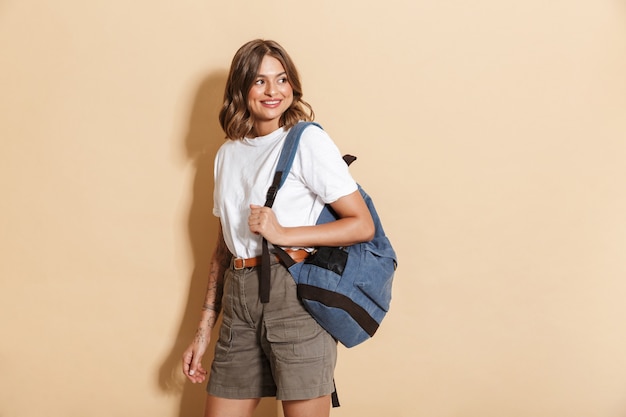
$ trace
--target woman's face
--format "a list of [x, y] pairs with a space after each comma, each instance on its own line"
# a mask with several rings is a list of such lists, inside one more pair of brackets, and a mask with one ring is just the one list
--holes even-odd
[[293, 101], [293, 91], [281, 62], [272, 56], [266, 55], [263, 59], [259, 68], [257, 76], [248, 94], [247, 101], [248, 109], [254, 121], [254, 133], [258, 136], [264, 136], [276, 130], [280, 127], [280, 119], [282, 115], [291, 105]]

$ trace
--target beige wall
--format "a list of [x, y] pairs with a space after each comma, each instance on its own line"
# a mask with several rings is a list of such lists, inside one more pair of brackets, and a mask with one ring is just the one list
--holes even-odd
[[[333, 416], [490, 417], [620, 417], [626, 414], [626, 254], [626, 77], [626, 5], [622, 0], [434, 1], [420, 0], [288, 2], [202, 1], [7, 0], [0, 3], [0, 415], [4, 417], [195, 416], [201, 412], [204, 387], [184, 384], [178, 368], [180, 354], [190, 339], [197, 319], [217, 220], [211, 216], [212, 160], [222, 138], [216, 118], [228, 64], [237, 47], [254, 36], [279, 40], [290, 51], [300, 68], [306, 97], [342, 150], [360, 156], [352, 172], [374, 197], [400, 258], [391, 311], [375, 339], [352, 350], [342, 349], [336, 377], [343, 405]], [[272, 417], [280, 413], [268, 400], [255, 416]]]

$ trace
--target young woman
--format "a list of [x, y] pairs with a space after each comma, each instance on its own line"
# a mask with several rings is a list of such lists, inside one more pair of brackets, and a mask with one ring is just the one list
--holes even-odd
[[[217, 318], [223, 306], [223, 318], [207, 388], [206, 417], [251, 416], [262, 397], [273, 396], [282, 401], [285, 417], [329, 416], [330, 396], [334, 389], [333, 376], [336, 361], [337, 343], [305, 310], [298, 299], [294, 280], [284, 266], [272, 256], [270, 299], [268, 303], [260, 303], [258, 288], [262, 236], [273, 244], [287, 248], [295, 261], [303, 261], [314, 246], [342, 246], [370, 240], [374, 233], [374, 225], [368, 210], [336, 146], [324, 131], [316, 127], [305, 128], [292, 168], [271, 209], [262, 206], [272, 179], [281, 148], [289, 129], [299, 121], [311, 121], [314, 116], [312, 109], [302, 98], [302, 89], [295, 66], [286, 51], [274, 41], [255, 40], [244, 44], [233, 57], [225, 92], [224, 103], [219, 119], [228, 139], [218, 151], [215, 162], [214, 214], [219, 217], [221, 227], [211, 261], [207, 293], [196, 335], [183, 356], [183, 371], [191, 382], [203, 382], [208, 374], [201, 363]], [[324, 205], [329, 203], [341, 219], [322, 225], [314, 225]]]

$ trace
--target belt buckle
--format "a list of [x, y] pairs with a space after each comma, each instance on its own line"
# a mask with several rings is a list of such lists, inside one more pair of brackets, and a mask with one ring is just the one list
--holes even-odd
[[[233, 258], [233, 269], [236, 270], [241, 270], [245, 268], [245, 260], [246, 259], [237, 257], [238, 258]], [[239, 262], [241, 266], [237, 266], [238, 262]]]

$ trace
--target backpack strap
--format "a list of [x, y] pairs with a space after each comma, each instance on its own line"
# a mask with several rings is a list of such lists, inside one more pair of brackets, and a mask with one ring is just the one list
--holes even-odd
[[[294, 161], [300, 139], [303, 132], [308, 126], [313, 125], [322, 128], [319, 124], [312, 122], [300, 122], [291, 128], [285, 139], [277, 165], [272, 184], [269, 188], [266, 197], [265, 207], [272, 207], [278, 191], [284, 183]], [[263, 238], [262, 243], [262, 259], [259, 280], [259, 295], [261, 303], [269, 303], [270, 281], [270, 257], [267, 239]], [[284, 263], [286, 261], [292, 264], [294, 261], [280, 248], [276, 247], [278, 255]]]
[[[274, 178], [266, 196], [266, 207], [272, 207], [278, 191], [284, 183], [293, 163], [295, 157], [302, 133], [308, 126], [313, 125], [323, 129], [319, 124], [312, 122], [300, 122], [291, 128], [286, 138], [278, 161]], [[259, 291], [260, 300], [263, 304], [269, 302], [271, 268], [270, 267], [270, 257], [267, 239], [263, 238], [262, 245], [262, 259], [259, 280], [260, 280]], [[275, 246], [275, 253], [284, 265], [288, 268], [296, 263], [281, 247]], [[331, 395], [332, 407], [339, 407], [340, 405], [334, 379], [333, 380], [334, 389]], [[350, 155], [345, 155], [343, 160], [349, 165], [357, 158]]]
[[[286, 177], [282, 172], [290, 172], [286, 167], [291, 167], [302, 131], [309, 125], [312, 124], [322, 128], [319, 124], [311, 122], [302, 122], [293, 127], [298, 127], [300, 131], [296, 131], [294, 137], [287, 137], [282, 151], [287, 155], [281, 154], [273, 184], [268, 191], [266, 206], [272, 207], [277, 191]], [[282, 247], [275, 247], [275, 254], [288, 269], [296, 263], [287, 253]], [[342, 158], [348, 166], [357, 159], [357, 157], [346, 153]], [[269, 265], [269, 248], [267, 255]], [[265, 248], [267, 242], [264, 242], [263, 248]], [[287, 154], [292, 156], [288, 158]], [[267, 274], [269, 277], [269, 268]], [[262, 269], [264, 264], [262, 262]], [[269, 289], [265, 291], [269, 292]], [[268, 206], [268, 201], [270, 205]]]

